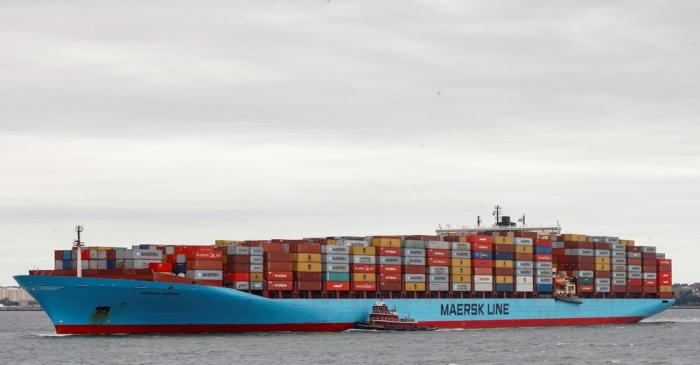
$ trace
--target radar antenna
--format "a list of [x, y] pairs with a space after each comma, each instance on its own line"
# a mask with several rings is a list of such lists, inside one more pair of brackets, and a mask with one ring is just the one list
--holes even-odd
[[499, 205], [496, 205], [492, 214], [492, 215], [496, 217], [496, 224], [497, 226], [500, 222], [500, 215], [503, 208]]

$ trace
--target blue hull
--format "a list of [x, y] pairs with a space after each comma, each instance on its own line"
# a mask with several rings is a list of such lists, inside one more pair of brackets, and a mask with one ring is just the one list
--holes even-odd
[[[41, 304], [56, 328], [57, 333], [86, 334], [127, 333], [185, 333], [271, 331], [338, 331], [352, 327], [353, 323], [365, 320], [375, 299], [270, 299], [227, 288], [146, 281], [50, 276], [16, 276], [15, 280]], [[384, 301], [403, 315], [409, 315], [422, 324], [440, 327], [458, 327], [463, 328], [631, 323], [661, 312], [674, 304], [674, 299], [583, 299], [581, 304], [569, 303], [547, 298], [535, 299], [508, 299], [388, 299]]]

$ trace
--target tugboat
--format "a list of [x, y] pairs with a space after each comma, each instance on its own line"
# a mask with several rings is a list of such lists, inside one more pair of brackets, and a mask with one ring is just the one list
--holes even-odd
[[354, 328], [359, 329], [384, 330], [401, 331], [422, 331], [435, 330], [435, 327], [419, 326], [415, 319], [408, 317], [408, 316], [401, 318], [395, 309], [389, 309], [387, 305], [381, 301], [377, 301], [372, 307], [372, 311], [370, 312], [366, 321], [355, 323]]

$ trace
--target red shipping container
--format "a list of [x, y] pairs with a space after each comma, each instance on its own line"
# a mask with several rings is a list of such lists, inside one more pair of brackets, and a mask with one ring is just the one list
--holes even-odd
[[495, 268], [494, 271], [495, 275], [500, 276], [513, 276], [514, 274], [514, 269], [512, 268]]
[[172, 272], [172, 264], [168, 263], [149, 263], [149, 269], [150, 269], [155, 272]]
[[430, 258], [449, 258], [450, 256], [450, 250], [448, 249], [427, 249], [427, 257]]
[[460, 237], [458, 236], [446, 236], [441, 239], [441, 240], [445, 242], [458, 242], [460, 241]]
[[429, 257], [428, 259], [427, 257], [427, 262], [428, 266], [448, 266], [450, 262], [450, 258], [441, 258]]
[[654, 262], [652, 263], [656, 264], [656, 253], [642, 253], [642, 259], [645, 261]]
[[400, 248], [390, 247], [379, 247], [378, 254], [378, 256], [401, 256], [401, 250]]
[[322, 282], [320, 281], [296, 281], [295, 284], [296, 290], [307, 291], [321, 291], [323, 287]]
[[627, 258], [627, 261], [628, 265], [634, 265], [641, 266], [642, 264], [642, 260], [638, 258]]
[[530, 238], [534, 240], [537, 239], [538, 235], [536, 232], [530, 232], [520, 231], [516, 231], [515, 233], [514, 231], [514, 236], [517, 237]]
[[266, 271], [292, 271], [293, 269], [293, 264], [290, 262], [264, 262], [264, 267]]
[[293, 282], [291, 281], [266, 281], [266, 289], [268, 290], [283, 291], [289, 291], [293, 290]]
[[[266, 271], [265, 274], [265, 278], [266, 280], [275, 281], [292, 281], [293, 279], [293, 272], [289, 271]], [[244, 281], [246, 280], [241, 280]]]
[[84, 260], [89, 260], [90, 256], [89, 249], [82, 249], [81, 252], [81, 259]]
[[194, 280], [193, 283], [197, 285], [217, 286], [220, 287], [224, 284], [223, 283], [221, 280]]
[[628, 279], [628, 286], [642, 286], [643, 280], [641, 279]]
[[379, 290], [386, 291], [399, 291], [402, 289], [402, 285], [401, 281], [395, 281], [397, 282], [391, 281], [393, 282], [379, 282]]
[[533, 261], [533, 254], [529, 253], [516, 253], [515, 255], [516, 261]]
[[[108, 251], [107, 249], [106, 258], [108, 260], [115, 260], [116, 258], [116, 251], [113, 249], [109, 249]], [[172, 261], [167, 261], [169, 262], [173, 262], [175, 261], [173, 257]], [[173, 256], [174, 258], [174, 255], [170, 255], [168, 256]]]
[[472, 266], [476, 268], [482, 267], [485, 268], [492, 268], [493, 266], [493, 260], [492, 260], [472, 259]]
[[250, 277], [249, 273], [245, 272], [241, 273], [234, 273], [231, 272], [224, 274], [224, 281], [228, 282], [249, 281]]
[[643, 286], [656, 286], [657, 284], [657, 280], [651, 279], [643, 279]]
[[512, 244], [494, 244], [493, 246], [494, 252], [507, 253], [513, 252], [514, 249]]
[[578, 285], [577, 286], [577, 292], [582, 293], [590, 293], [594, 292], [594, 286], [592, 285], [584, 285], [580, 284]]
[[227, 264], [248, 264], [250, 261], [250, 256], [248, 255], [227, 255], [227, 256], [226, 260]]
[[657, 271], [660, 272], [671, 272], [672, 270], [670, 265], [666, 265], [661, 264], [657, 265]]
[[325, 282], [324, 287], [325, 291], [346, 291], [350, 290], [350, 282], [349, 282], [328, 281], [330, 282]]
[[[294, 272], [294, 276], [295, 280], [300, 281], [307, 281], [311, 282], [318, 281], [320, 282], [322, 279], [322, 273], [318, 272]], [[308, 289], [306, 290], [310, 290], [312, 289]]]
[[611, 288], [611, 292], [614, 293], [625, 293], [627, 290], [627, 286], [625, 285], [612, 285]]
[[[552, 260], [552, 255], [544, 254], [536, 254], [534, 257], [534, 261], [543, 262], [551, 262]], [[522, 261], [526, 261], [528, 260], [524, 260]]]
[[[289, 247], [290, 252], [295, 253], [321, 253], [321, 245], [317, 244], [302, 243], [303, 241], [291, 243], [290, 242]], [[313, 290], [312, 288], [307, 290]]]
[[186, 263], [186, 270], [222, 270], [223, 266], [223, 262], [219, 260], [220, 261], [208, 260], [188, 260]]
[[656, 273], [657, 271], [656, 265], [643, 265], [642, 270], [643, 272], [650, 273]]
[[635, 252], [642, 253], [642, 250], [640, 246], [627, 246], [626, 248], [627, 252]]
[[630, 286], [632, 285], [628, 286], [628, 292], [631, 293], [642, 293], [642, 286]]
[[552, 241], [549, 239], [536, 238], [534, 242], [536, 247], [551, 247], [552, 245]]
[[401, 265], [381, 265], [380, 263], [379, 268], [379, 273], [384, 274], [394, 274], [401, 273]]
[[327, 239], [323, 238], [305, 238], [302, 240], [308, 243], [314, 243], [322, 245], [327, 245]]
[[281, 252], [264, 252], [264, 260], [268, 262], [291, 262], [292, 260], [292, 255], [291, 253]]
[[609, 271], [595, 271], [595, 274], [594, 274], [596, 278], [601, 278], [601, 279], [605, 278], [610, 279], [611, 277], [611, 272]]
[[353, 282], [351, 285], [353, 291], [376, 291], [377, 287], [375, 281], [365, 281], [363, 282]]
[[407, 266], [403, 266], [403, 272], [406, 274], [425, 274], [426, 272], [426, 266], [420, 265], [405, 265]]
[[666, 279], [671, 280], [672, 276], [673, 275], [669, 272], [660, 272], [656, 274], [659, 279]]
[[657, 259], [657, 264], [660, 265], [666, 265], [670, 267], [672, 264], [672, 260], [668, 259]]
[[438, 236], [426, 235], [409, 235], [404, 237], [407, 240], [415, 240], [432, 241], [436, 241], [440, 238]]
[[471, 250], [475, 251], [488, 252], [492, 252], [493, 250], [493, 244], [491, 243], [470, 243], [471, 249]]
[[658, 279], [658, 285], [663, 286], [671, 286], [672, 284], [672, 280], [668, 279]]
[[489, 267], [474, 267], [473, 270], [474, 275], [492, 275], [493, 273], [493, 269]]
[[221, 251], [206, 247], [190, 247], [190, 249], [185, 251], [186, 259], [189, 260], [222, 260], [222, 253]]
[[54, 253], [54, 260], [63, 260], [63, 250], [55, 250]]
[[265, 242], [267, 243], [262, 243], [258, 246], [255, 247], [261, 247], [265, 253], [280, 252], [287, 252], [288, 250], [288, 245], [283, 243], [269, 243]]
[[594, 243], [594, 248], [597, 250], [611, 250], [611, 244], [607, 243]]
[[644, 285], [642, 288], [642, 292], [645, 293], [656, 293], [657, 291], [657, 286], [655, 285]]
[[227, 263], [226, 266], [226, 270], [224, 271], [231, 272], [249, 272], [250, 266], [250, 264], [246, 263], [245, 264]]
[[[494, 243], [494, 239], [492, 236], [480, 235], [470, 235], [466, 237], [467, 241], [468, 242], [474, 244], [486, 244], [490, 246]], [[489, 247], [489, 252], [491, 250]]]
[[379, 276], [379, 280], [382, 281], [387, 282], [398, 281], [400, 282], [402, 278], [401, 279], [401, 274], [380, 274]]
[[376, 265], [370, 264], [352, 264], [351, 267], [351, 272], [367, 273], [371, 273], [376, 272]]
[[556, 257], [556, 256], [560, 256], [561, 257], [565, 255], [565, 249], [563, 248], [553, 248], [552, 251], [552, 255]]

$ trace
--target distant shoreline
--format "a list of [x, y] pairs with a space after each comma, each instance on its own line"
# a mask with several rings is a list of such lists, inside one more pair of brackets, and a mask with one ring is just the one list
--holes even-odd
[[33, 311], [42, 311], [44, 310], [40, 307], [21, 307], [12, 306], [8, 307], [0, 307], [0, 312], [14, 312]]
[[671, 307], [669, 308], [671, 309], [700, 309], [700, 305], [675, 305]]

